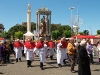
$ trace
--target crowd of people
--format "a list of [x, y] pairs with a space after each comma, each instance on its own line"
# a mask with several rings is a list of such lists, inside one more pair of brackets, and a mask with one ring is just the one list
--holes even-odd
[[16, 58], [16, 64], [18, 61], [22, 61], [22, 56], [26, 58], [27, 62], [27, 67], [32, 67], [32, 61], [36, 62], [34, 60], [34, 59], [36, 55], [39, 57], [40, 62], [40, 66], [41, 70], [45, 70], [44, 69], [43, 63], [47, 61], [46, 60], [49, 56], [52, 61], [54, 55], [56, 54], [58, 67], [62, 67], [62, 65], [66, 65], [66, 60], [68, 60], [71, 66], [70, 71], [73, 73], [77, 72], [74, 69], [76, 63], [78, 63], [78, 74], [81, 75], [91, 75], [90, 64], [90, 63], [93, 64], [95, 63], [93, 59], [93, 55], [95, 54], [93, 54], [96, 50], [96, 55], [98, 55], [98, 62], [100, 62], [100, 40], [96, 45], [92, 45], [90, 40], [89, 39], [87, 40], [84, 39], [80, 41], [75, 41], [75, 39], [74, 38], [66, 39], [65, 37], [61, 38], [61, 40], [60, 41], [56, 41], [56, 42], [52, 40], [46, 41], [45, 41], [41, 36], [37, 42], [36, 40], [36, 42], [31, 39], [33, 38], [28, 38], [27, 40], [23, 41], [21, 41], [18, 39], [13, 42], [9, 41], [5, 42], [0, 42], [0, 63], [1, 65], [8, 62], [9, 64], [10, 60], [10, 54], [14, 54]]

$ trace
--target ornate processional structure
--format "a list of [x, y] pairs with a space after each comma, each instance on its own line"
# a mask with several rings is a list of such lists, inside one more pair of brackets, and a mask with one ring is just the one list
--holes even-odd
[[[36, 25], [36, 29], [35, 33], [36, 37], [42, 37], [46, 40], [50, 40], [51, 38], [51, 12], [47, 7], [46, 9], [43, 5], [43, 7], [38, 9], [36, 13], [36, 19], [37, 17], [36, 22], [37, 20]], [[40, 18], [41, 14], [43, 16], [44, 17]]]

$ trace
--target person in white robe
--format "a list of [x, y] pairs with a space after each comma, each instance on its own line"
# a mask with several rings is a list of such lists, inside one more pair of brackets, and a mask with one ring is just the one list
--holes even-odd
[[20, 41], [21, 40], [17, 39], [14, 44], [14, 48], [16, 59], [16, 63], [18, 62], [18, 58], [21, 62], [22, 55], [23, 45]]
[[51, 61], [52, 60], [54, 55], [55, 46], [55, 42], [54, 44], [53, 40], [49, 41], [48, 40], [49, 49], [49, 53]]
[[47, 59], [49, 55], [49, 47], [47, 39], [46, 41], [45, 39], [44, 43], [46, 47], [43, 48], [45, 48], [45, 52], [46, 58]]
[[35, 46], [35, 41], [34, 43], [30, 37], [28, 40], [28, 41], [25, 42], [24, 50], [25, 48], [24, 53], [26, 54], [27, 66], [28, 67], [32, 67], [32, 64], [31, 66], [32, 62], [33, 60], [34, 62], [34, 51], [33, 53]]
[[61, 38], [61, 40], [57, 45], [57, 61], [58, 67], [62, 67], [63, 64], [66, 64], [66, 62], [65, 62], [67, 54], [66, 55], [67, 51], [66, 53], [67, 48], [66, 50], [67, 46], [67, 43], [66, 43], [64, 38]]
[[34, 50], [34, 54], [35, 53], [38, 51], [40, 62], [40, 66], [41, 70], [44, 70], [43, 65], [44, 62], [46, 62], [46, 53], [45, 55], [46, 51], [46, 47], [48, 46], [44, 43], [42, 36], [41, 38], [40, 36], [39, 41], [36, 46]]

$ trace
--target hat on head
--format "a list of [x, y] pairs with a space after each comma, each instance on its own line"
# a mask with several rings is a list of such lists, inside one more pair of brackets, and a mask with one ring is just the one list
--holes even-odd
[[80, 43], [81, 46], [85, 44], [87, 42], [84, 40], [83, 39]]

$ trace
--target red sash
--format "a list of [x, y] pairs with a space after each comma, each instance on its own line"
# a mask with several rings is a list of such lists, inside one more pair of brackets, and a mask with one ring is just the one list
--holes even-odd
[[14, 47], [18, 48], [23, 46], [24, 45], [20, 42], [15, 42]]
[[47, 46], [48, 48], [49, 46], [49, 42], [45, 42], [45, 43]]
[[44, 47], [44, 42], [38, 42], [36, 46], [36, 48], [38, 48], [39, 49]]
[[53, 42], [48, 42], [48, 44], [50, 48], [54, 48], [55, 47], [55, 43]]
[[64, 41], [60, 43], [63, 45], [59, 47], [63, 48], [67, 48], [67, 43], [68, 42]]
[[34, 46], [36, 46], [34, 42], [26, 42], [25, 45], [27, 49], [32, 49], [36, 47]]

